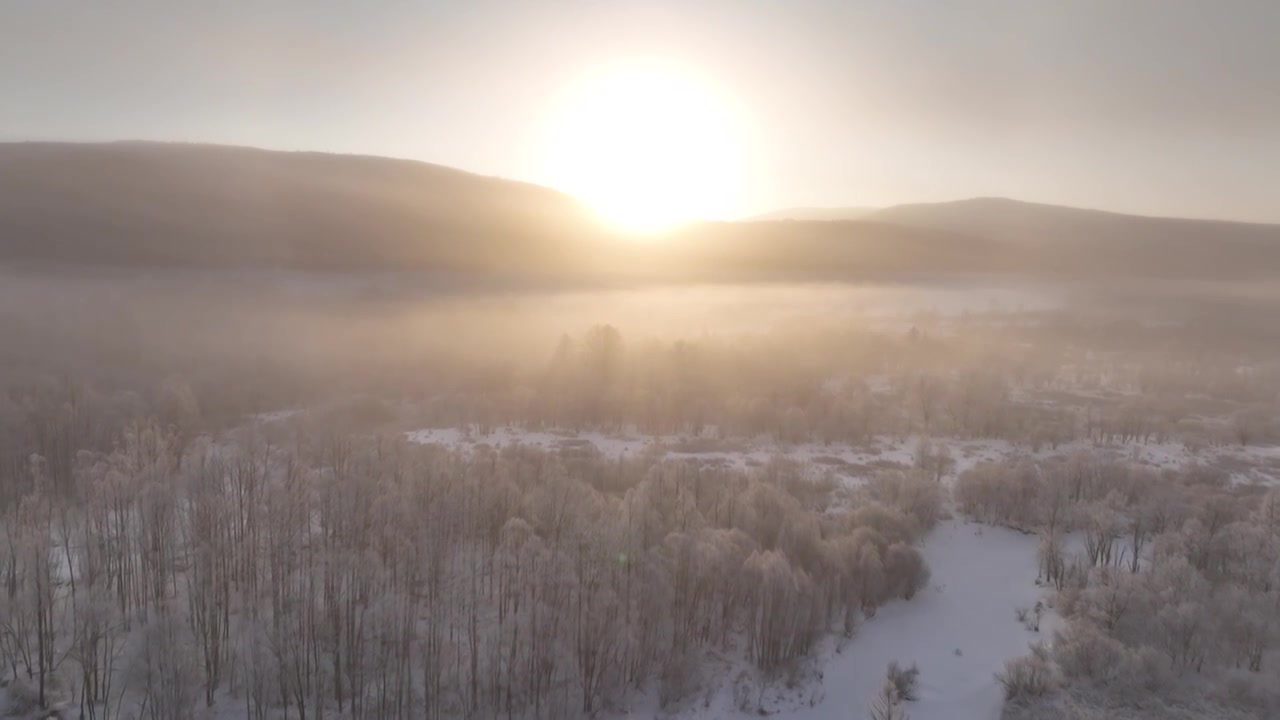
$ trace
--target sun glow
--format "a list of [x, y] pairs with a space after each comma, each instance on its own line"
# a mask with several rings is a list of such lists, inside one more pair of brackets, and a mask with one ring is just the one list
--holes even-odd
[[653, 233], [695, 218], [718, 219], [736, 212], [743, 168], [743, 145], [738, 113], [733, 111], [731, 102], [689, 74], [667, 64], [647, 63], [604, 67], [567, 92], [552, 120], [546, 158], [551, 184], [584, 200], [607, 221], [629, 232]]

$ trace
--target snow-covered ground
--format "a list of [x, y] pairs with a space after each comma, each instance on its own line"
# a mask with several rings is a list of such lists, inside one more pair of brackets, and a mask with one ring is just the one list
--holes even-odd
[[[818, 472], [829, 470], [849, 478], [856, 478], [880, 469], [913, 466], [919, 439], [912, 436], [904, 439], [878, 438], [866, 447], [844, 443], [785, 443], [763, 438], [724, 441], [671, 435], [607, 434], [596, 432], [530, 431], [512, 427], [498, 427], [484, 435], [457, 428], [422, 429], [406, 433], [411, 441], [426, 444], [436, 444], [456, 450], [469, 451], [484, 446], [498, 448], [519, 445], [546, 450], [569, 449], [589, 444], [606, 457], [617, 458], [635, 457], [644, 452], [654, 452], [671, 459], [693, 460], [742, 468], [761, 465], [778, 456], [803, 463]], [[956, 462], [955, 471], [960, 472], [983, 460], [998, 460], [1015, 452], [1015, 448], [1005, 441], [957, 441], [938, 443], [951, 451]]]
[[790, 692], [775, 688], [758, 709], [753, 702], [745, 710], [735, 704], [731, 677], [723, 678], [707, 703], [700, 699], [685, 710], [667, 713], [657, 710], [652, 698], [638, 699], [635, 709], [619, 718], [651, 717], [690, 720], [732, 720], [763, 715], [788, 720], [856, 720], [866, 717], [867, 708], [880, 687], [889, 662], [920, 667], [918, 699], [905, 707], [913, 720], [998, 720], [1002, 704], [1002, 690], [995, 676], [1009, 659], [1026, 654], [1031, 643], [1051, 637], [1057, 619], [1050, 611], [1042, 619], [1039, 632], [1030, 631], [1015, 617], [1018, 608], [1031, 608], [1048, 593], [1036, 584], [1036, 537], [955, 519], [943, 522], [926, 537], [921, 548], [933, 574], [929, 587], [910, 601], [897, 601], [881, 608], [874, 617], [863, 622], [851, 640], [829, 639], [819, 661], [821, 679]]
[[277, 423], [299, 415], [303, 411], [298, 409], [283, 409], [267, 412], [259, 413], [250, 417], [250, 421], [260, 423]]
[[[721, 441], [718, 449], [710, 438], [691, 439], [675, 435], [609, 434], [598, 432], [530, 431], [514, 427], [498, 427], [484, 435], [455, 428], [425, 429], [408, 432], [406, 437], [415, 442], [440, 445], [466, 452], [485, 445], [495, 448], [520, 445], [550, 450], [575, 448], [589, 444], [608, 458], [634, 457], [644, 452], [657, 452], [668, 458], [694, 460], [742, 468], [761, 465], [778, 456], [804, 463], [816, 472], [830, 471], [851, 481], [880, 469], [913, 466], [919, 437], [878, 437], [865, 446], [842, 443], [785, 443], [763, 438]], [[945, 448], [956, 462], [952, 470], [956, 475], [983, 461], [996, 461], [1021, 454], [1045, 457], [1086, 449], [1105, 452], [1154, 469], [1171, 469], [1193, 462], [1219, 464], [1228, 469], [1234, 482], [1280, 483], [1280, 447], [1224, 445], [1193, 450], [1181, 443], [1137, 443], [1100, 446], [1084, 439], [1052, 448], [1045, 446], [1034, 452], [1002, 440], [933, 439], [934, 448]], [[712, 449], [689, 449], [698, 444]]]
[[501, 426], [483, 434], [455, 428], [424, 429], [410, 432], [407, 436], [411, 441], [426, 444], [437, 444], [457, 450], [468, 450], [485, 445], [496, 448], [518, 445], [547, 450], [563, 449], [588, 442], [603, 454], [613, 458], [638, 455], [648, 447], [670, 439], [662, 437], [622, 435], [608, 435], [598, 432], [583, 432], [579, 433], [532, 431], [506, 426]]
[[887, 664], [895, 660], [904, 666], [914, 662], [920, 667], [919, 699], [906, 706], [913, 720], [996, 720], [1000, 713], [1003, 692], [994, 676], [1008, 659], [1025, 654], [1030, 643], [1051, 635], [1053, 617], [1043, 619], [1039, 633], [1029, 631], [1015, 618], [1017, 608], [1031, 608], [1047, 594], [1036, 583], [1036, 537], [1009, 530], [978, 525], [957, 519], [942, 523], [924, 539], [922, 550], [933, 575], [929, 587], [914, 599], [889, 604], [861, 626], [856, 636], [838, 653], [827, 659], [823, 679], [824, 699], [818, 705], [780, 714], [779, 717], [812, 720], [845, 720], [862, 717], [883, 680]]

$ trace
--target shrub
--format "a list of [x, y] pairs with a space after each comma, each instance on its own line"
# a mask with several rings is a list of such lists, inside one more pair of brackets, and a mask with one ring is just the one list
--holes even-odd
[[868, 713], [870, 720], [909, 720], [906, 712], [897, 696], [897, 691], [892, 680], [886, 678], [882, 685], [881, 689], [870, 705]]
[[1056, 689], [1057, 685], [1052, 666], [1041, 653], [1033, 653], [1032, 655], [1013, 659], [1006, 663], [1004, 671], [997, 673], [996, 677], [1004, 689], [1006, 700], [1012, 701], [1020, 698], [1042, 696]]
[[919, 669], [914, 662], [907, 668], [902, 668], [896, 660], [888, 664], [886, 677], [894, 688], [895, 697], [900, 701], [908, 702], [916, 700], [918, 696], [917, 691]]

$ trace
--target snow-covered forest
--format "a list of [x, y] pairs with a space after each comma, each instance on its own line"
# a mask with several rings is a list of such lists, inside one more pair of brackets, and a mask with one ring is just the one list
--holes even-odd
[[1113, 716], [1129, 707], [1144, 709], [1142, 717], [1260, 717], [1277, 713], [1275, 683], [1280, 637], [1280, 487], [1233, 483], [1224, 468], [1195, 464], [1159, 471], [1123, 463], [1102, 462], [1086, 452], [1048, 464], [1025, 460], [977, 466], [960, 476], [954, 490], [961, 510], [985, 521], [1029, 529], [1039, 534], [1038, 577], [1055, 590], [1054, 609], [1066, 618], [1064, 629], [1025, 657], [1010, 661], [1000, 679], [1009, 700], [1006, 718]]
[[941, 512], [941, 490], [935, 481], [908, 473], [880, 478], [840, 513], [828, 513], [830, 486], [814, 485], [786, 462], [755, 473], [646, 461], [620, 463], [589, 457], [574, 460], [519, 448], [467, 457], [395, 440], [325, 435], [279, 445], [254, 437], [231, 449], [197, 441], [183, 448], [172, 434], [152, 426], [130, 426], [113, 452], [76, 458], [71, 487], [59, 490], [33, 458], [33, 487], [6, 516], [5, 667], [33, 681], [42, 702], [67, 695], [86, 717], [182, 717], [216, 701], [241, 704], [247, 717], [264, 718], [277, 709], [303, 717], [479, 717], [559, 717], [591, 714], [621, 698], [627, 688], [653, 682], [672, 701], [691, 691], [689, 674], [701, 653], [740, 645], [755, 666], [770, 672], [802, 659], [832, 626], [852, 634], [859, 618], [894, 598], [911, 598], [929, 578], [913, 543]]
[[[36, 716], [42, 708], [76, 718], [287, 718], [843, 717], [1258, 717], [1280, 712], [1280, 446], [1280, 368], [1259, 336], [1213, 325], [1050, 309], [861, 313], [705, 333], [593, 323], [534, 342], [471, 333], [425, 341], [404, 333], [438, 321], [394, 314], [359, 347], [337, 339], [373, 311], [356, 303], [337, 319], [318, 309], [277, 341], [268, 315], [251, 342], [195, 352], [176, 342], [141, 375], [112, 335], [63, 335], [28, 325], [29, 343], [4, 350], [10, 373], [0, 403], [0, 667], [10, 712]], [[220, 330], [158, 325], [148, 344]], [[38, 349], [66, 348], [69, 336], [94, 364], [60, 354], [45, 368]], [[308, 342], [325, 349], [323, 362], [285, 352]]]

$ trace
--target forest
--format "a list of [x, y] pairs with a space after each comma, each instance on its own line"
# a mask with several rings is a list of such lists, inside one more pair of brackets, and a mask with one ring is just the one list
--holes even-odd
[[[84, 718], [281, 717], [307, 718], [614, 717], [651, 702], [660, 716], [693, 716], [727, 696], [737, 713], [786, 711], [763, 700], [768, 691], [819, 687], [831, 642], [857, 654], [860, 628], [888, 603], [909, 603], [931, 584], [920, 542], [944, 519], [1011, 528], [1040, 538], [1032, 574], [1043, 600], [1008, 620], [1038, 625], [1043, 614], [1062, 622], [999, 672], [1007, 717], [1178, 716], [1252, 717], [1277, 711], [1280, 515], [1277, 403], [1280, 369], [1257, 336], [1182, 321], [1132, 319], [1076, 308], [878, 315], [861, 311], [747, 331], [692, 334], [598, 324], [526, 345], [514, 334], [491, 350], [464, 347], [469, 362], [443, 362], [428, 346], [409, 342], [371, 362], [337, 352], [284, 385], [270, 382], [307, 361], [227, 343], [221, 353], [157, 355], [151, 379], [101, 362], [54, 374], [29, 361], [69, 340], [40, 323], [25, 326], [36, 343], [8, 350], [9, 381], [0, 403], [2, 521], [0, 649], [10, 702]], [[317, 323], [336, 338], [387, 300], [365, 299]], [[468, 445], [415, 442], [417, 428], [457, 429]], [[906, 690], [887, 694], [878, 717], [911, 711]], [[608, 437], [650, 439], [642, 452], [611, 452]], [[81, 333], [73, 341], [94, 358], [111, 337]], [[553, 446], [497, 441], [522, 433], [560, 438]], [[187, 330], [158, 323], [159, 343], [182, 338]], [[389, 338], [412, 326], [387, 320]], [[1172, 460], [1138, 460], [1144, 448]]]

